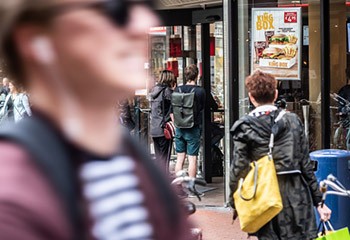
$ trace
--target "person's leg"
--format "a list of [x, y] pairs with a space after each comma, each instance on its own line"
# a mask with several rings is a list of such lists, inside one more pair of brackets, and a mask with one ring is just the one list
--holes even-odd
[[156, 158], [157, 160], [160, 154], [160, 148], [159, 137], [152, 137], [152, 138], [154, 145], [154, 147], [155, 155]]
[[197, 167], [197, 156], [188, 155], [189, 165], [188, 171], [189, 177], [193, 177], [194, 178], [196, 177]]
[[176, 131], [175, 138], [175, 142], [177, 157], [177, 159], [175, 167], [175, 173], [183, 169], [184, 162], [186, 157], [186, 142], [183, 137], [183, 130], [177, 128]]
[[175, 173], [176, 173], [181, 170], [183, 169], [184, 162], [186, 157], [186, 153], [184, 152], [180, 153], [177, 153], [177, 161], [175, 167]]
[[166, 173], [169, 174], [170, 172], [169, 168], [170, 166], [171, 155], [173, 143], [173, 140], [168, 140], [168, 147], [166, 153]]
[[200, 144], [200, 137], [201, 137], [200, 133], [200, 129], [199, 127], [195, 127], [191, 129], [190, 129], [186, 135], [186, 140], [188, 144], [187, 147], [187, 151], [189, 162], [189, 176], [192, 177], [196, 177], [197, 167], [197, 157], [199, 152]]
[[167, 157], [169, 146], [169, 141], [163, 137], [154, 137], [153, 139], [155, 151], [156, 161], [157, 164], [161, 169], [166, 170], [166, 164], [168, 156]]

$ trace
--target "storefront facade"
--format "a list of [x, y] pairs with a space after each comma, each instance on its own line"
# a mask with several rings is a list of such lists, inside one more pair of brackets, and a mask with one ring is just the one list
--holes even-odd
[[347, 149], [346, 131], [337, 131], [339, 104], [331, 98], [330, 93], [337, 93], [346, 84], [349, 77], [350, 48], [349, 29], [349, 10], [350, 2], [337, 0], [330, 1], [312, 0], [293, 1], [289, 0], [223, 0], [222, 2], [206, 1], [192, 2], [191, 6], [179, 3], [172, 5], [163, 4], [159, 11], [164, 21], [163, 40], [155, 34], [150, 38], [150, 69], [153, 85], [158, 71], [163, 68], [173, 69], [177, 72], [179, 85], [183, 83], [182, 71], [187, 64], [196, 63], [201, 70], [202, 84], [208, 94], [212, 93], [219, 101], [221, 110], [216, 113], [205, 110], [204, 142], [202, 170], [207, 181], [212, 175], [213, 162], [207, 159], [212, 157], [209, 143], [212, 133], [208, 130], [212, 121], [217, 120], [224, 126], [225, 132], [223, 143], [224, 163], [223, 168], [226, 188], [224, 203], [228, 198], [229, 165], [232, 158], [232, 141], [229, 130], [233, 123], [240, 117], [249, 112], [249, 101], [244, 85], [245, 78], [253, 71], [257, 69], [274, 74], [279, 81], [279, 97], [287, 102], [287, 110], [297, 113], [306, 127], [305, 131], [310, 143], [310, 151], [327, 148]]

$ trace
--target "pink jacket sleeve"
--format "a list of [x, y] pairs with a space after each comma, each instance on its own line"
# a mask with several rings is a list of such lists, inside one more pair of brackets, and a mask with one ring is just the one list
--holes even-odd
[[5, 240], [23, 239], [30, 240], [45, 240], [49, 239], [54, 240], [56, 239], [65, 240], [71, 239], [71, 230], [66, 220], [65, 213], [61, 204], [58, 200], [57, 195], [51, 187], [47, 179], [30, 158], [27, 153], [16, 144], [5, 142], [0, 142], [0, 239]]

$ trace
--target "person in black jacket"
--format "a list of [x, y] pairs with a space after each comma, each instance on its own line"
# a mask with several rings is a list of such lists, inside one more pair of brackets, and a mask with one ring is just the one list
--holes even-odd
[[176, 86], [176, 79], [172, 71], [167, 70], [163, 70], [160, 74], [159, 79], [157, 83], [150, 92], [151, 104], [150, 133], [154, 143], [154, 147], [156, 159], [159, 166], [167, 171], [171, 153], [172, 145], [173, 142], [172, 139], [166, 139], [164, 135], [164, 126], [166, 122], [171, 121], [171, 95], [173, 90]]
[[[276, 129], [274, 141], [273, 156], [278, 178], [279, 186], [283, 204], [283, 209], [279, 214], [254, 234], [261, 240], [282, 240], [293, 239], [297, 240], [302, 239], [309, 240], [317, 237], [317, 231], [315, 214], [313, 206], [316, 207], [322, 220], [329, 220], [331, 215], [330, 209], [326, 206], [321, 206], [322, 195], [318, 187], [318, 183], [313, 171], [313, 166], [309, 157], [309, 149], [308, 144], [301, 121], [296, 114], [287, 112], [283, 116], [276, 124]], [[247, 175], [249, 168], [249, 164], [253, 161], [257, 160], [267, 154], [271, 132], [272, 121], [278, 116], [279, 112], [274, 104], [278, 95], [275, 78], [271, 75], [260, 71], [257, 71], [246, 79], [246, 87], [251, 101], [256, 108], [250, 114], [249, 118], [243, 117], [235, 123], [231, 130], [234, 142], [234, 148], [233, 159], [231, 165], [230, 182], [231, 196], [237, 189], [239, 180]], [[231, 205], [236, 213], [233, 198], [231, 197]]]

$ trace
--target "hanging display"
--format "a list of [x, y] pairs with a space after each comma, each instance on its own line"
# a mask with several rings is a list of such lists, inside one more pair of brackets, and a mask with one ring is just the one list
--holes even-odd
[[251, 67], [252, 72], [258, 69], [273, 75], [280, 80], [300, 80], [301, 68], [301, 8], [252, 8], [252, 42], [251, 46], [252, 50]]

